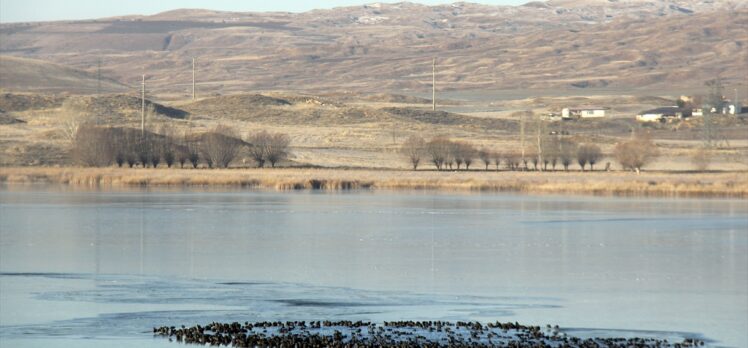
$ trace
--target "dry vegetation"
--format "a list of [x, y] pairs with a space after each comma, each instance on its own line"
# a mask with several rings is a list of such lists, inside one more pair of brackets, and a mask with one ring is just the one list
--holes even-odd
[[641, 175], [621, 172], [600, 172], [584, 175], [574, 172], [539, 173], [535, 172], [464, 172], [347, 170], [331, 169], [231, 169], [197, 170], [167, 169], [77, 168], [48, 168], [27, 167], [23, 168], [0, 168], [0, 182], [6, 185], [13, 185], [37, 183], [57, 184], [98, 188], [137, 187], [233, 187], [286, 190], [320, 189], [327, 190], [372, 189], [453, 190], [491, 192], [503, 192], [606, 195], [628, 196], [729, 197], [748, 198], [748, 176], [744, 173], [719, 173], [701, 174], [648, 172]]

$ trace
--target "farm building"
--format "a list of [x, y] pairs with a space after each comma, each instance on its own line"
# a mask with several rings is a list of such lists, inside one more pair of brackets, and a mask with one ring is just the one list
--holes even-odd
[[636, 116], [637, 121], [642, 122], [664, 122], [670, 120], [687, 118], [692, 116], [693, 109], [687, 108], [682, 108], [675, 106], [669, 107], [662, 107], [645, 111]]
[[566, 119], [577, 118], [601, 118], [606, 116], [606, 112], [610, 108], [600, 107], [576, 107], [572, 108], [562, 108], [562, 118]]

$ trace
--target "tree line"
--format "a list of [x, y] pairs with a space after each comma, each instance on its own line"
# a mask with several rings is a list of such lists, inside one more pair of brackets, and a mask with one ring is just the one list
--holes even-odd
[[244, 140], [234, 128], [222, 124], [202, 133], [187, 131], [178, 134], [170, 128], [163, 126], [156, 132], [123, 127], [110, 127], [86, 123], [77, 126], [73, 134], [71, 152], [73, 158], [81, 165], [101, 167], [115, 164], [120, 167], [154, 167], [165, 166], [170, 168], [174, 166], [197, 168], [202, 164], [208, 168], [226, 168], [243, 153], [248, 154], [260, 168], [268, 164], [273, 167], [288, 156], [288, 151], [291, 141], [288, 135], [281, 133], [270, 133], [263, 130], [250, 135]]
[[[562, 168], [566, 172], [575, 164], [583, 171], [594, 171], [595, 167], [603, 157], [602, 149], [594, 143], [579, 143], [572, 139], [556, 137], [540, 137], [534, 146], [519, 150], [496, 151], [488, 148], [479, 149], [465, 141], [455, 141], [443, 136], [437, 136], [428, 140], [415, 135], [408, 138], [400, 148], [400, 153], [406, 158], [412, 169], [416, 170], [425, 163], [430, 163], [438, 170], [469, 170], [472, 163], [479, 161], [483, 164], [486, 171], [493, 165], [499, 171], [502, 165], [508, 170], [516, 171], [520, 170], [553, 171]], [[657, 157], [658, 153], [655, 145], [647, 135], [639, 135], [615, 145], [613, 156], [625, 169], [639, 172], [641, 168]]]

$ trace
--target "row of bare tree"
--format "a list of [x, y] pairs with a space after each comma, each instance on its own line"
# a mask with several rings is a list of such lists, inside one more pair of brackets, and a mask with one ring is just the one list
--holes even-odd
[[[580, 144], [571, 139], [553, 137], [541, 141], [537, 147], [522, 152], [513, 150], [502, 152], [485, 148], [477, 149], [471, 144], [461, 141], [454, 141], [442, 136], [435, 137], [428, 141], [419, 136], [410, 136], [399, 149], [415, 171], [425, 161], [432, 163], [437, 170], [454, 169], [460, 170], [464, 163], [464, 170], [469, 170], [471, 164], [476, 160], [480, 160], [485, 166], [485, 171], [493, 164], [498, 171], [503, 163], [508, 170], [536, 170], [540, 171], [555, 170], [560, 164], [566, 172], [573, 163], [577, 163], [584, 172], [589, 165], [589, 170], [594, 170], [594, 166], [603, 158], [603, 154], [599, 146], [590, 143]], [[641, 168], [657, 156], [657, 151], [653, 142], [647, 136], [640, 136], [617, 144], [613, 155], [626, 170], [633, 170], [639, 172]]]
[[72, 140], [72, 155], [77, 162], [86, 166], [107, 166], [113, 163], [121, 167], [125, 165], [132, 168], [137, 165], [156, 168], [162, 163], [169, 167], [179, 164], [182, 169], [186, 165], [196, 168], [202, 163], [209, 168], [217, 167], [226, 168], [245, 150], [259, 167], [264, 167], [265, 163], [270, 163], [274, 167], [280, 161], [287, 157], [290, 138], [285, 134], [273, 134], [263, 131], [250, 135], [245, 142], [232, 127], [219, 125], [207, 132], [199, 134], [188, 132], [177, 135], [168, 128], [163, 127], [156, 133], [129, 128], [106, 127], [89, 124], [78, 125]]

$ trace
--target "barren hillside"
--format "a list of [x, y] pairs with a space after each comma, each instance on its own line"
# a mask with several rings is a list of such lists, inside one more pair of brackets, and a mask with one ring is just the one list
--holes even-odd
[[[425, 92], [430, 87], [431, 57], [438, 57], [438, 82], [441, 90], [540, 88], [584, 89], [589, 88], [665, 88], [703, 85], [703, 81], [721, 74], [728, 84], [737, 83], [748, 73], [748, 7], [745, 1], [721, 0], [554, 0], [546, 2], [531, 2], [521, 6], [491, 6], [466, 3], [430, 6], [409, 3], [368, 5], [295, 13], [236, 13], [201, 10], [176, 10], [155, 15], [84, 21], [0, 24], [0, 54], [59, 62], [93, 73], [100, 57], [105, 75], [137, 88], [143, 71], [148, 75], [148, 84], [154, 93], [182, 97], [190, 93], [192, 57], [198, 57], [199, 91], [205, 95], [253, 90], [294, 90], [318, 93], [322, 91], [389, 92], [411, 94]], [[2, 77], [3, 88], [24, 87], [28, 80]]]
[[0, 88], [18, 90], [41, 91], [52, 91], [74, 93], [118, 92], [125, 91], [127, 87], [116, 81], [103, 75], [99, 81], [97, 73], [76, 69], [46, 61], [8, 56], [0, 56]]

